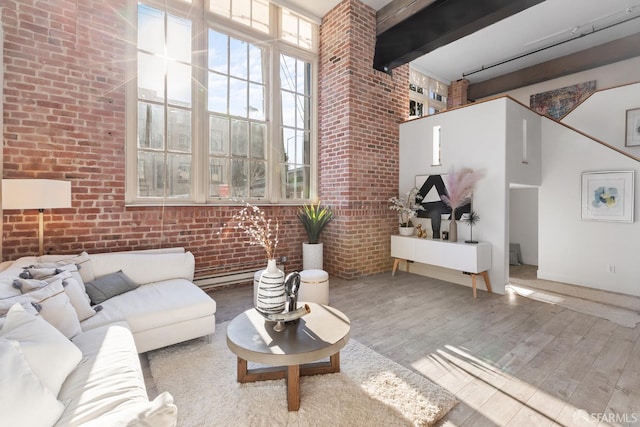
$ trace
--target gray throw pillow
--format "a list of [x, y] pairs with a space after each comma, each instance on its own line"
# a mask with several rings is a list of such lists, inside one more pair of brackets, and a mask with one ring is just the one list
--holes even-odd
[[86, 291], [93, 305], [99, 304], [110, 298], [127, 292], [136, 289], [139, 285], [134, 282], [125, 274], [120, 269], [120, 271], [95, 278], [92, 282], [85, 283]]

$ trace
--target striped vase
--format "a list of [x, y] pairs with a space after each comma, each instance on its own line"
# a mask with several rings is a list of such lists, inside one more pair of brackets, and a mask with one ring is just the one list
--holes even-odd
[[286, 298], [284, 283], [285, 273], [277, 268], [275, 259], [269, 259], [266, 269], [262, 272], [258, 286], [256, 302], [256, 310], [264, 314], [278, 314], [283, 312], [285, 308]]

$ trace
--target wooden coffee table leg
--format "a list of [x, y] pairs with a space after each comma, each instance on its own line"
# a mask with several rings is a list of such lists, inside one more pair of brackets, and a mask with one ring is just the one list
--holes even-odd
[[300, 365], [292, 365], [287, 367], [287, 376], [286, 380], [287, 384], [287, 389], [288, 411], [298, 411], [300, 407]]

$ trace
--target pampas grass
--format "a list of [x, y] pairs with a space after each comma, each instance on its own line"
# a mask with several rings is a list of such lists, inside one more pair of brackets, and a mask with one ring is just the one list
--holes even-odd
[[475, 171], [469, 168], [464, 168], [456, 172], [453, 167], [452, 167], [447, 177], [447, 183], [446, 183], [448, 195], [442, 195], [441, 198], [454, 212], [459, 207], [469, 202], [471, 199], [472, 192], [475, 185], [484, 175], [484, 171]]

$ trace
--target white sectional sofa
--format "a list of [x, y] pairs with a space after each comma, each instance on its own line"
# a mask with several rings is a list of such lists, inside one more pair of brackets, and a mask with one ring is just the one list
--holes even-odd
[[[0, 373], [0, 411], [8, 425], [79, 426], [175, 426], [177, 410], [170, 395], [165, 392], [152, 401], [148, 400], [138, 354], [150, 350], [214, 333], [216, 302], [193, 283], [195, 261], [191, 253], [179, 248], [169, 250], [33, 257], [26, 257], [0, 266], [0, 351]], [[22, 387], [32, 398], [15, 399], [16, 387]], [[37, 403], [42, 402], [35, 421], [30, 418]], [[22, 401], [28, 402], [32, 412], [22, 410]], [[33, 377], [39, 381], [25, 381]]]

